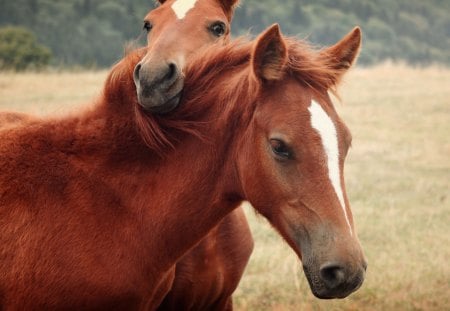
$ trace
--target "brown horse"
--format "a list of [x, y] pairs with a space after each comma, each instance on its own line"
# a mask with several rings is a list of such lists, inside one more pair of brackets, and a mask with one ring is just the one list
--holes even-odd
[[[164, 297], [164, 302], [160, 309], [184, 309], [195, 308], [214, 309], [231, 308], [231, 295], [237, 287], [253, 248], [251, 233], [242, 210], [238, 208], [231, 213], [196, 246], [177, 263], [173, 283], [169, 293]], [[237, 0], [228, 0], [166, 1], [160, 0], [160, 6], [156, 9], [149, 12], [145, 18], [144, 27], [148, 33], [148, 43], [147, 54], [139, 66], [143, 66], [147, 71], [153, 73], [165, 70], [168, 63], [173, 63], [178, 75], [171, 78], [180, 80], [176, 84], [182, 87], [183, 79], [181, 73], [184, 68], [184, 61], [203, 45], [227, 42], [229, 38], [231, 17]], [[24, 126], [28, 122], [36, 118], [22, 113], [6, 112], [0, 112], [0, 129], [6, 129], [15, 126]], [[150, 83], [155, 90], [151, 95], [153, 102], [160, 106], [164, 106], [169, 90], [164, 86], [167, 81], [159, 79]], [[185, 17], [180, 18], [180, 8], [186, 11]], [[200, 15], [208, 22], [205, 24], [197, 17]], [[202, 27], [198, 27], [200, 22]]]
[[[301, 259], [313, 293], [320, 298], [345, 297], [362, 285], [366, 263], [356, 235], [344, 185], [343, 162], [351, 140], [349, 132], [334, 109], [327, 92], [334, 87], [353, 62], [359, 50], [361, 37], [358, 27], [337, 44], [320, 52], [312, 52], [303, 43], [283, 38], [275, 25], [252, 43], [215, 48], [193, 62], [186, 71], [186, 85], [183, 102], [175, 111], [164, 117], [148, 115], [138, 107], [132, 73], [143, 53], [133, 53], [114, 68], [105, 85], [104, 94], [90, 110], [67, 118], [32, 122], [26, 127], [15, 127], [0, 134], [0, 279], [0, 302], [5, 309], [138, 309], [152, 309], [161, 303], [158, 297], [173, 277], [173, 265], [243, 200], [247, 200], [273, 224]], [[174, 148], [166, 148], [162, 157], [143, 142], [141, 134], [149, 130], [155, 140], [170, 142]], [[135, 122], [138, 114], [149, 123]]]

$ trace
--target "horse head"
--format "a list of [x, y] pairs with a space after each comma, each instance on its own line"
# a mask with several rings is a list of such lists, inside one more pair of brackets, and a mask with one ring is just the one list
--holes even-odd
[[183, 70], [189, 57], [202, 46], [219, 42], [225, 42], [229, 39], [230, 31], [230, 24], [234, 7], [238, 1], [232, 0], [159, 0], [161, 5], [146, 16], [144, 22], [144, 28], [148, 33], [147, 39], [148, 43], [147, 53], [134, 69], [134, 81], [136, 86], [139, 104], [145, 111], [163, 114], [171, 111], [178, 105], [184, 84], [184, 77]]
[[351, 133], [338, 115], [328, 94], [328, 90], [333, 90], [344, 74], [354, 62], [359, 52], [361, 41], [361, 30], [356, 28], [335, 45], [318, 52], [306, 51], [307, 47], [296, 44], [294, 40], [283, 38], [276, 24], [256, 39], [252, 51], [248, 78], [259, 86], [259, 91], [254, 103], [253, 116], [239, 146], [238, 169], [244, 196], [258, 211], [268, 219], [300, 257], [312, 291], [318, 298], [340, 298], [345, 297], [360, 287], [364, 279], [367, 264], [358, 240], [344, 183], [344, 162], [351, 143]]

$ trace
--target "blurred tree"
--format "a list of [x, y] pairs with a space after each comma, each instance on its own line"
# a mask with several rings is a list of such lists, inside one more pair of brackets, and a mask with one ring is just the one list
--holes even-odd
[[38, 44], [37, 40], [33, 33], [26, 29], [21, 27], [14, 27], [4, 27], [0, 28], [0, 69], [4, 69], [23, 70], [31, 68], [38, 69], [46, 66], [49, 62], [51, 57], [51, 53], [49, 49], [42, 45]]
[[[240, 6], [236, 9], [232, 29], [235, 36], [249, 33], [256, 35], [274, 22], [280, 23], [283, 33], [307, 38], [317, 45], [323, 45], [336, 42], [356, 25], [362, 26], [364, 42], [360, 63], [372, 63], [387, 59], [402, 60], [415, 64], [426, 64], [433, 62], [450, 64], [450, 0], [444, 0], [287, 0], [283, 1], [269, 0], [240, 0]], [[155, 6], [156, 0], [144, 0], [123, 1], [115, 0], [0, 0], [0, 26], [5, 25], [25, 26], [33, 32], [41, 43], [51, 48], [56, 65], [86, 65], [109, 66], [122, 56], [123, 46], [130, 41], [146, 37], [142, 30], [142, 20], [149, 10]]]

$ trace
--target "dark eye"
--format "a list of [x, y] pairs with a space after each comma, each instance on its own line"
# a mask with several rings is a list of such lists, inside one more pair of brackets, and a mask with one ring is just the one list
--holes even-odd
[[214, 35], [218, 37], [220, 37], [224, 35], [226, 31], [226, 25], [222, 22], [214, 22], [209, 28], [210, 32]]
[[150, 32], [153, 27], [153, 26], [150, 22], [146, 21], [145, 20], [143, 27], [143, 29], [147, 31], [148, 32]]
[[283, 159], [291, 159], [292, 157], [292, 153], [290, 149], [282, 140], [278, 139], [270, 139], [270, 145], [273, 152], [278, 158]]

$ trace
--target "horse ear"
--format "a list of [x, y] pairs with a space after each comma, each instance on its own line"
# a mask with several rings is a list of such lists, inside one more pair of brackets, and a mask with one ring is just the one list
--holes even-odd
[[258, 37], [253, 49], [251, 59], [254, 74], [259, 79], [263, 81], [270, 81], [279, 80], [282, 76], [284, 72], [284, 68], [288, 59], [286, 43], [281, 34], [278, 24], [274, 24]]
[[355, 62], [360, 51], [362, 35], [360, 27], [356, 27], [351, 31], [347, 35], [334, 45], [325, 49], [321, 51], [320, 56], [326, 58], [328, 64], [334, 71], [334, 75], [332, 78], [334, 84], [337, 84], [346, 72]]
[[229, 21], [231, 21], [234, 11], [235, 7], [238, 5], [239, 1], [240, 0], [219, 0], [219, 1], [222, 6], [227, 17]]

